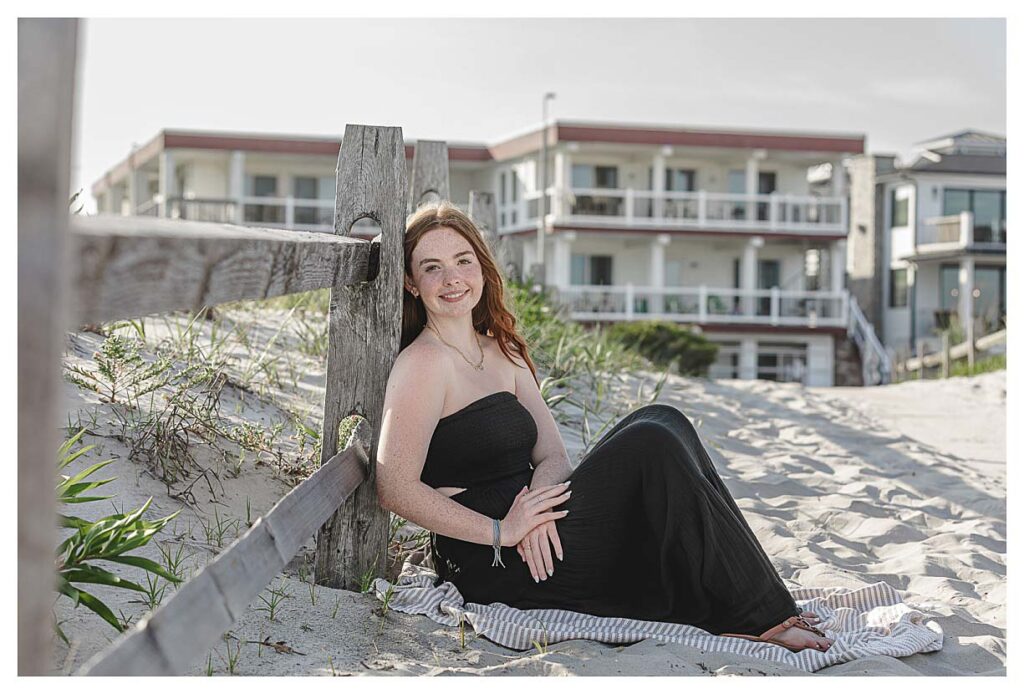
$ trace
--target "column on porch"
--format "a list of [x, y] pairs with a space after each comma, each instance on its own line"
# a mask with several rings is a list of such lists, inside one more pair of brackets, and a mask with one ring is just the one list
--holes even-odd
[[542, 278], [537, 277], [536, 272], [536, 267], [538, 260], [536, 235], [532, 238], [524, 238], [522, 242], [522, 251], [523, 255], [522, 262], [524, 280], [530, 280], [535, 282], [541, 281]]
[[848, 229], [848, 183], [844, 160], [846, 155], [842, 155], [832, 163], [832, 195], [839, 199], [840, 209], [840, 215], [839, 220], [840, 228], [845, 231]]
[[744, 337], [740, 341], [739, 368], [738, 379], [751, 380], [757, 378], [757, 339]]
[[750, 224], [754, 224], [757, 219], [757, 206], [754, 196], [758, 195], [759, 185], [759, 162], [766, 157], [766, 152], [762, 149], [752, 150], [746, 162], [745, 190], [748, 197], [748, 202], [746, 206], [746, 221]]
[[553, 186], [554, 190], [551, 200], [551, 212], [555, 219], [561, 219], [569, 216], [571, 210], [568, 200], [571, 194], [572, 176], [572, 154], [568, 147], [559, 147], [554, 154]]
[[764, 246], [764, 237], [752, 236], [744, 247], [740, 265], [740, 289], [744, 292], [741, 299], [742, 315], [750, 317], [755, 315], [756, 300], [752, 293], [757, 287], [757, 263], [758, 249]]
[[[649, 268], [650, 286], [655, 290], [665, 289], [665, 249], [671, 241], [671, 234], [662, 233], [652, 238], [650, 246], [650, 264]], [[664, 311], [664, 295], [656, 291], [650, 295], [650, 313], [659, 314]]]
[[834, 293], [840, 293], [845, 287], [846, 255], [846, 239], [841, 239], [833, 242], [830, 248], [829, 268], [830, 276], [830, 291]]
[[234, 223], [239, 224], [244, 224], [245, 168], [245, 152], [241, 150], [233, 150], [230, 155], [229, 170], [228, 194], [230, 199], [234, 204]]
[[963, 331], [967, 339], [972, 339], [974, 320], [973, 310], [974, 300], [974, 283], [975, 265], [973, 257], [968, 256], [960, 259], [959, 276], [958, 317]]
[[571, 275], [571, 247], [577, 236], [576, 231], [560, 232], [552, 236], [552, 260], [550, 264], [549, 283], [560, 289], [569, 288]]
[[664, 217], [664, 211], [665, 207], [663, 194], [666, 189], [666, 156], [671, 156], [673, 150], [670, 146], [665, 146], [658, 150], [654, 155], [652, 159], [652, 169], [651, 190], [653, 194], [652, 201], [651, 216], [655, 219], [660, 219]]
[[175, 196], [176, 181], [174, 155], [171, 151], [163, 150], [159, 156], [159, 182], [160, 212], [159, 216], [166, 217], [171, 217], [171, 198]]
[[129, 215], [136, 215], [139, 207], [144, 202], [143, 197], [145, 187], [142, 178], [143, 171], [135, 167], [134, 156], [130, 160], [130, 169], [127, 178], [127, 196], [129, 204]]
[[108, 178], [106, 191], [100, 196], [98, 203], [98, 210], [103, 213], [111, 214], [114, 213], [114, 193], [113, 188], [109, 183], [109, 176]]

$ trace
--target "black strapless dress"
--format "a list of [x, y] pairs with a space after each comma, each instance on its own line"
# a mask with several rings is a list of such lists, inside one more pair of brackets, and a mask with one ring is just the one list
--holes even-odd
[[[452, 581], [466, 601], [484, 604], [499, 602], [522, 609], [557, 608], [597, 615], [689, 624], [710, 631], [758, 634], [800, 612], [716, 471], [691, 422], [675, 407], [656, 404], [640, 407], [622, 418], [590, 451], [570, 475], [572, 497], [558, 509], [569, 508], [570, 513], [556, 524], [565, 560], [554, 559], [554, 575], [536, 583], [514, 546], [501, 548], [503, 566], [492, 566], [494, 548], [432, 533], [431, 546], [440, 581]], [[451, 499], [488, 517], [505, 517], [517, 493], [532, 480], [531, 451], [537, 440], [537, 428], [530, 413], [511, 392], [499, 390], [438, 421], [420, 480], [429, 485], [466, 487]]]

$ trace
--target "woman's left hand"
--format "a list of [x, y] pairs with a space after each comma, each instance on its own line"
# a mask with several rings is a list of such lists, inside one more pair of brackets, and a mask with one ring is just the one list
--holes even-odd
[[563, 559], [562, 547], [559, 539], [554, 520], [549, 520], [537, 526], [524, 537], [517, 545], [517, 549], [523, 561], [527, 563], [535, 581], [544, 580], [553, 575], [554, 565], [551, 549], [553, 547], [559, 560]]

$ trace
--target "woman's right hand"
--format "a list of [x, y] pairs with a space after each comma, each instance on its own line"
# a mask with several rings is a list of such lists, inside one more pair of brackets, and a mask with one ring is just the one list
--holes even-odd
[[523, 488], [516, 497], [506, 516], [501, 521], [501, 546], [515, 546], [535, 527], [550, 520], [557, 520], [563, 518], [568, 514], [568, 510], [553, 512], [550, 509], [566, 501], [571, 494], [567, 482], [530, 490], [528, 486]]

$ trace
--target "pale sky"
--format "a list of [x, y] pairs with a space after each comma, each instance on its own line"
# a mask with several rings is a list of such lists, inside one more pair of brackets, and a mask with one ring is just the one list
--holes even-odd
[[101, 19], [84, 21], [72, 190], [86, 189], [109, 168], [163, 128], [341, 136], [346, 122], [401, 126], [406, 137], [490, 143], [540, 123], [542, 93], [556, 91], [552, 118], [728, 128], [801, 130], [865, 134], [868, 152], [908, 154], [915, 142], [967, 128], [1006, 134], [1006, 22], [1001, 19], [482, 19], [467, 20], [367, 19], [165, 19], [119, 20]]

